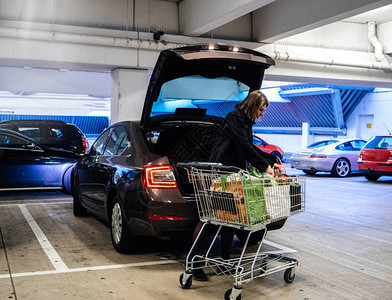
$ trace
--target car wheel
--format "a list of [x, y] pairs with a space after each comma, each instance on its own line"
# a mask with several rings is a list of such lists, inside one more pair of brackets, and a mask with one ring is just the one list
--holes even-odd
[[340, 177], [345, 177], [349, 175], [351, 171], [350, 164], [348, 160], [343, 158], [339, 158], [335, 163], [331, 172], [332, 174], [332, 175]]
[[112, 206], [111, 213], [111, 237], [113, 246], [117, 252], [122, 253], [128, 253], [136, 249], [136, 243], [135, 238], [127, 227], [124, 212], [122, 205], [118, 196], [115, 196]]
[[73, 201], [73, 212], [74, 216], [81, 217], [85, 216], [87, 215], [87, 211], [85, 207], [83, 207], [80, 200], [79, 183], [77, 179], [75, 178], [73, 187], [72, 191]]
[[305, 174], [310, 175], [315, 175], [317, 172], [318, 171], [306, 170], [302, 170]]
[[[264, 235], [264, 230], [258, 230], [260, 231], [253, 232], [250, 237], [249, 240], [248, 245], [256, 244], [262, 240]], [[243, 243], [245, 243], [247, 239], [249, 232], [247, 231], [242, 231], [238, 230], [236, 233], [237, 238]]]
[[366, 174], [364, 175], [367, 180], [372, 181], [376, 181], [382, 176], [371, 174]]
[[275, 151], [270, 154], [275, 155], [278, 157], [279, 157], [279, 158], [282, 162], [282, 155], [278, 152]]

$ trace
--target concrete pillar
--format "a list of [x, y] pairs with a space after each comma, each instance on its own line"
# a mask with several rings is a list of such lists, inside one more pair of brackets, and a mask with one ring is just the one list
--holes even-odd
[[306, 148], [308, 146], [309, 142], [309, 123], [302, 123], [302, 148]]
[[136, 121], [140, 120], [143, 108], [146, 93], [148, 84], [148, 69], [114, 69], [111, 74], [111, 124], [121, 121], [127, 120]]

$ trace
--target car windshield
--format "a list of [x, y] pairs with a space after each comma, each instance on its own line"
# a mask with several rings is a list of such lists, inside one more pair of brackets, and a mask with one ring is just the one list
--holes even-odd
[[227, 113], [233, 110], [234, 106], [248, 95], [249, 87], [236, 80], [227, 77], [211, 78], [206, 78], [198, 75], [179, 78], [169, 81], [162, 85], [158, 100], [153, 105], [150, 117], [165, 116], [171, 115], [180, 118], [184, 116], [189, 117], [202, 117], [206, 115], [221, 117], [225, 117]]
[[376, 136], [372, 138], [372, 139], [368, 141], [364, 147], [364, 149], [392, 149], [392, 136]]
[[308, 146], [308, 148], [320, 148], [330, 144], [338, 142], [337, 140], [325, 140], [327, 141], [322, 141], [316, 142]]

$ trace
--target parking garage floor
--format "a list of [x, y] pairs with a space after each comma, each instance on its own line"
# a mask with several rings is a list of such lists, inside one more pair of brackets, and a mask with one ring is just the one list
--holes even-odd
[[[126, 255], [118, 254], [112, 247], [108, 227], [93, 217], [77, 218], [72, 215], [72, 197], [58, 192], [0, 193], [0, 299], [198, 299], [223, 299], [226, 290], [233, 286], [233, 277], [217, 276], [211, 270], [208, 282], [194, 281], [190, 289], [184, 290], [179, 286], [179, 276], [183, 271], [183, 262], [189, 245], [182, 242], [171, 243], [148, 239], [139, 253]], [[244, 285], [241, 299], [391, 299], [392, 291], [392, 193], [392, 177], [382, 177], [376, 182], [368, 182], [363, 176], [353, 176], [346, 178], [334, 178], [327, 174], [319, 174], [307, 178], [306, 212], [290, 217], [283, 229], [268, 233], [262, 249], [282, 253], [299, 261], [294, 282], [290, 284], [284, 282], [282, 271]], [[241, 244], [236, 239], [233, 251], [239, 253]], [[303, 175], [299, 172], [288, 169], [288, 173]], [[251, 246], [248, 251], [255, 251], [256, 246]]]

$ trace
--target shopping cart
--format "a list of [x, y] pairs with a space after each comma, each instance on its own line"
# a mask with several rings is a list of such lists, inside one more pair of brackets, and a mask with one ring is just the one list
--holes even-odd
[[[241, 299], [242, 285], [258, 278], [284, 270], [284, 280], [290, 284], [295, 278], [295, 268], [298, 264], [297, 260], [280, 255], [261, 251], [261, 246], [267, 231], [266, 225], [281, 220], [305, 210], [306, 177], [257, 178], [252, 176], [246, 171], [238, 168], [208, 163], [179, 163], [178, 166], [187, 169], [189, 181], [193, 184], [199, 216], [203, 225], [186, 258], [185, 272], [181, 274], [179, 280], [182, 288], [187, 289], [192, 286], [192, 272], [197, 269], [212, 268], [217, 275], [234, 276], [234, 286], [225, 293], [225, 299]], [[212, 255], [212, 248], [223, 226], [227, 226], [248, 232], [247, 238], [239, 257], [226, 260]], [[213, 238], [209, 247], [205, 254], [190, 255], [194, 248], [207, 224], [213, 224], [218, 226], [218, 230]], [[263, 237], [255, 253], [245, 253], [252, 234], [265, 228]]]

